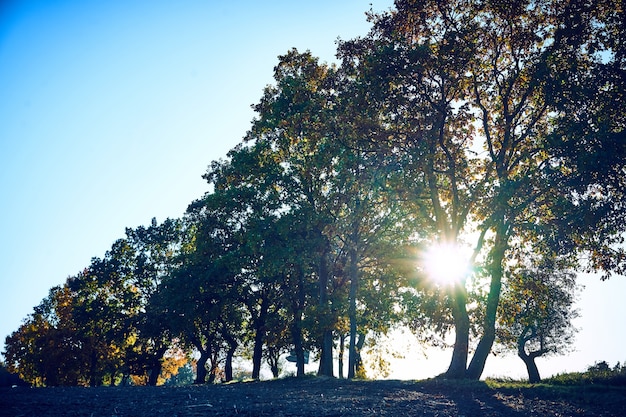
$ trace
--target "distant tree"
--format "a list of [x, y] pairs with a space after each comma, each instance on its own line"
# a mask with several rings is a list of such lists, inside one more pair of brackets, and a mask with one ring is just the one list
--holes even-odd
[[69, 385], [88, 384], [94, 386], [106, 383], [113, 385], [132, 375], [149, 384], [156, 384], [161, 373], [164, 355], [172, 345], [172, 337], [164, 326], [162, 310], [150, 303], [160, 281], [174, 265], [173, 259], [180, 245], [180, 226], [178, 222], [169, 220], [159, 226], [155, 220], [149, 228], [127, 229], [127, 238], [117, 240], [103, 258], [93, 258], [88, 268], [76, 275], [68, 278], [63, 286], [53, 288], [8, 345], [19, 342], [31, 344], [31, 358], [19, 359], [24, 369], [29, 360], [39, 360], [39, 371], [31, 372], [31, 378], [39, 378], [40, 383], [48, 385]]
[[170, 378], [166, 380], [165, 385], [172, 386], [180, 386], [189, 385], [193, 384], [194, 380], [194, 373], [192, 364], [188, 362], [180, 367], [175, 374], [173, 374]]
[[89, 385], [96, 386], [107, 383], [114, 385], [117, 379], [125, 372], [127, 350], [133, 345], [136, 335], [135, 321], [143, 307], [141, 295], [133, 281], [134, 271], [135, 252], [126, 239], [118, 239], [102, 259], [93, 257], [90, 266], [76, 276], [68, 278], [67, 286], [72, 293], [72, 309], [73, 319], [76, 325], [75, 331], [82, 343], [82, 349], [88, 354], [89, 360], [88, 365]]
[[75, 331], [77, 325], [73, 318], [72, 306], [73, 302], [71, 292], [67, 286], [58, 286], [52, 288], [47, 296], [24, 321], [18, 329], [6, 338], [4, 354], [8, 370], [18, 374], [22, 379], [35, 386], [84, 385], [88, 383], [88, 364], [89, 358], [80, 337]]
[[292, 346], [288, 324], [283, 313], [279, 310], [268, 315], [268, 319], [266, 322], [267, 335], [266, 336], [266, 346], [264, 356], [274, 378], [278, 378], [282, 370], [283, 362], [282, 357], [290, 352]]
[[237, 218], [230, 215], [237, 212], [237, 208], [220, 194], [212, 194], [201, 201], [194, 202], [190, 207], [186, 220], [190, 237], [181, 255], [177, 260], [178, 264], [162, 282], [158, 294], [159, 303], [166, 309], [166, 321], [173, 336], [180, 337], [182, 343], [195, 349], [200, 355], [197, 361], [196, 383], [212, 382], [216, 378], [220, 365], [224, 364], [229, 378], [232, 376], [232, 362], [235, 352], [243, 337], [244, 332], [242, 294], [245, 288], [242, 284], [245, 263], [239, 257], [240, 237]]
[[573, 340], [576, 330], [573, 326], [572, 320], [578, 316], [578, 312], [573, 308], [578, 290], [575, 273], [554, 259], [544, 260], [532, 265], [519, 265], [510, 271], [506, 279], [507, 284], [499, 308], [498, 341], [508, 347], [516, 350], [518, 355], [524, 362], [528, 372], [529, 382], [534, 383], [540, 382], [541, 378], [535, 361], [538, 357], [565, 353], [573, 348]]
[[133, 251], [132, 276], [128, 277], [140, 300], [141, 307], [128, 323], [133, 327], [134, 341], [129, 348], [127, 362], [131, 362], [129, 368], [134, 368], [137, 373], [147, 373], [147, 385], [156, 385], [160, 377], [165, 353], [172, 347], [175, 338], [167, 324], [166, 316], [168, 307], [167, 300], [158, 297], [157, 292], [162, 281], [171, 274], [174, 269], [186, 237], [182, 220], [168, 219], [159, 225], [154, 218], [151, 225], [147, 227], [142, 226], [126, 230], [126, 239]]

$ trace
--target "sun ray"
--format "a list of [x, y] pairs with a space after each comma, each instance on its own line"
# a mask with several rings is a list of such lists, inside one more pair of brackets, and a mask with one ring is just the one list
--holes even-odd
[[469, 261], [469, 257], [467, 249], [457, 244], [451, 243], [436, 243], [428, 247], [424, 253], [422, 259], [422, 265], [428, 277], [433, 281], [439, 285], [447, 286], [461, 281], [466, 278], [470, 271]]

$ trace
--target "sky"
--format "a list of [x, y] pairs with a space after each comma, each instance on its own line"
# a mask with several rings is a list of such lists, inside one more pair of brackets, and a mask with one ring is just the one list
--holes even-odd
[[[149, 224], [154, 216], [159, 221], [182, 216], [188, 204], [209, 190], [202, 176], [211, 161], [222, 158], [244, 137], [254, 116], [251, 106], [261, 98], [263, 88], [271, 82], [278, 56], [295, 47], [302, 51], [309, 50], [322, 61], [333, 62], [337, 40], [365, 35], [370, 27], [364, 12], [388, 10], [392, 0], [318, 0], [314, 2], [233, 0], [175, 1], [10, 0], [0, 2], [0, 339], [10, 334], [54, 286], [88, 266], [92, 257], [102, 257], [116, 239], [123, 237], [125, 228]], [[603, 283], [595, 276], [583, 276], [580, 282], [586, 286], [579, 303], [582, 316], [575, 324], [580, 328], [576, 351], [564, 357], [537, 361], [543, 374], [582, 370], [599, 360], [626, 362], [626, 335], [620, 322], [626, 315], [626, 278], [620, 276]], [[429, 351], [427, 359], [420, 348], [408, 347], [392, 376], [402, 378], [427, 377], [445, 371], [450, 352]], [[489, 358], [486, 375], [524, 376], [523, 364], [518, 358]]]

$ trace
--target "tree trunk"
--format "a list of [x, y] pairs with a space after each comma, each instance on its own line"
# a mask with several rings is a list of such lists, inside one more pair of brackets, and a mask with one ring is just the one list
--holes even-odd
[[477, 380], [479, 380], [484, 370], [485, 364], [492, 347], [495, 340], [496, 333], [495, 329], [496, 313], [498, 305], [501, 285], [501, 276], [492, 276], [490, 287], [490, 291], [487, 298], [486, 315], [484, 321], [483, 334], [475, 351], [467, 371], [467, 378]]
[[297, 271], [297, 296], [292, 298], [292, 303], [293, 323], [291, 329], [291, 334], [294, 346], [297, 370], [296, 377], [302, 377], [305, 375], [304, 350], [302, 334], [302, 324], [303, 312], [306, 300], [306, 295], [304, 285], [304, 274], [301, 269]]
[[297, 372], [296, 376], [301, 377], [305, 375], [304, 362], [304, 356], [302, 338], [302, 334], [301, 325], [302, 315], [299, 310], [294, 317], [294, 323], [292, 329], [292, 336], [295, 350], [296, 358]]
[[529, 383], [537, 383], [541, 382], [540, 375], [535, 360], [538, 357], [548, 352], [547, 350], [541, 350], [532, 352], [529, 354], [526, 353], [525, 346], [527, 342], [536, 336], [536, 328], [531, 326], [527, 326], [517, 340], [518, 356], [521, 358], [525, 365], [529, 376]]
[[270, 367], [274, 380], [275, 379], [279, 378], [279, 368], [277, 364], [278, 363], [272, 363]]
[[158, 378], [161, 372], [162, 366], [161, 361], [156, 361], [156, 363], [151, 367], [149, 376], [147, 384], [150, 386], [156, 386], [158, 382]]
[[322, 342], [318, 375], [329, 376], [333, 377], [333, 338], [331, 324], [331, 318], [329, 313], [328, 296], [328, 283], [329, 279], [328, 266], [328, 252], [326, 249], [321, 257], [319, 268], [319, 307], [321, 315], [322, 335]]
[[356, 354], [355, 361], [355, 377], [365, 377], [365, 370], [361, 355], [361, 352], [365, 342], [366, 337], [364, 333], [358, 332], [358, 340], [356, 344], [356, 348], [355, 350]]
[[256, 380], [260, 379], [260, 371], [262, 362], [263, 348], [263, 344], [265, 339], [266, 323], [267, 315], [269, 307], [269, 302], [266, 296], [264, 297], [261, 302], [259, 313], [255, 321], [255, 333], [253, 353], [253, 363], [252, 378]]
[[215, 381], [219, 371], [219, 350], [212, 350], [212, 352], [210, 356], [210, 366], [208, 383], [211, 384], [215, 383]]
[[151, 362], [150, 373], [148, 380], [148, 386], [156, 386], [158, 382], [158, 377], [160, 376], [162, 368], [162, 360], [161, 360], [167, 349], [164, 345], [157, 350], [152, 358]]
[[209, 352], [204, 350], [200, 350], [200, 358], [198, 359], [196, 369], [197, 367], [196, 378], [193, 384], [205, 384], [206, 380], [207, 371], [206, 364], [209, 359]]
[[349, 320], [350, 324], [349, 347], [348, 372], [348, 379], [353, 379], [355, 376], [357, 357], [356, 346], [357, 326], [356, 309], [356, 300], [358, 289], [358, 278], [357, 255], [356, 246], [353, 241], [353, 246], [350, 250], [349, 256], [350, 260], [349, 271], [350, 282], [349, 301]]
[[114, 387], [115, 385], [116, 377], [119, 372], [116, 370], [115, 370], [111, 372], [109, 384], [110, 387]]
[[238, 346], [237, 341], [233, 337], [229, 336], [224, 336], [229, 346], [226, 356], [225, 362], [224, 373], [224, 378], [227, 383], [233, 380], [233, 359]]
[[91, 387], [95, 387], [99, 385], [97, 368], [98, 360], [98, 354], [95, 348], [92, 348], [91, 354], [90, 357], [90, 373], [89, 371], [90, 376], [89, 378]]
[[227, 353], [227, 355], [225, 363], [224, 376], [224, 380], [225, 382], [229, 382], [233, 380], [233, 363], [232, 365], [235, 350], [231, 349], [229, 349]]
[[273, 351], [270, 351], [268, 356], [267, 361], [270, 367], [271, 373], [272, 371], [273, 378], [277, 379], [279, 376], [280, 372], [279, 363], [279, 359], [280, 357], [278, 353]]
[[479, 380], [484, 370], [485, 364], [494, 342], [496, 334], [495, 325], [496, 327], [497, 310], [500, 298], [503, 272], [503, 261], [507, 246], [506, 227], [502, 221], [496, 232], [494, 247], [492, 254], [490, 291], [487, 298], [487, 302], [483, 327], [483, 334], [468, 368], [466, 377], [470, 379]]
[[525, 363], [529, 378], [529, 383], [537, 383], [541, 382], [541, 380], [537, 365], [536, 366], [535, 359], [536, 357], [532, 355], [519, 355], [524, 362]]
[[340, 334], [339, 346], [339, 350], [338, 367], [339, 378], [344, 378], [344, 365], [345, 343], [345, 336], [344, 334]]
[[274, 379], [278, 378], [281, 370], [280, 365], [280, 358], [282, 349], [277, 346], [267, 346], [266, 355], [266, 362], [270, 368], [270, 370]]
[[322, 344], [320, 358], [320, 362], [318, 371], [318, 375], [323, 376], [327, 376], [334, 377], [333, 360], [332, 356], [333, 354], [333, 334], [332, 330], [327, 329], [323, 331], [322, 338]]
[[305, 300], [304, 283], [303, 273], [299, 270], [298, 277], [298, 294], [297, 298], [293, 300], [292, 304], [293, 308], [294, 320], [292, 328], [292, 337], [295, 349], [297, 370], [296, 377], [303, 377], [305, 373], [304, 353], [302, 335], [302, 319]]
[[452, 298], [452, 312], [454, 320], [455, 332], [455, 340], [452, 358], [448, 369], [445, 374], [447, 378], [458, 379], [465, 378], [469, 347], [469, 338], [470, 322], [466, 307], [467, 299], [466, 291], [463, 283], [457, 283], [453, 289]]

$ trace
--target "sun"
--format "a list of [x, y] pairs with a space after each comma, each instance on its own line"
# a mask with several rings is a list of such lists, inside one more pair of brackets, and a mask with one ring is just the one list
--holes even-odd
[[469, 257], [467, 248], [451, 243], [436, 243], [428, 247], [424, 253], [422, 259], [422, 265], [428, 277], [436, 283], [445, 286], [452, 285], [465, 279], [470, 272]]

